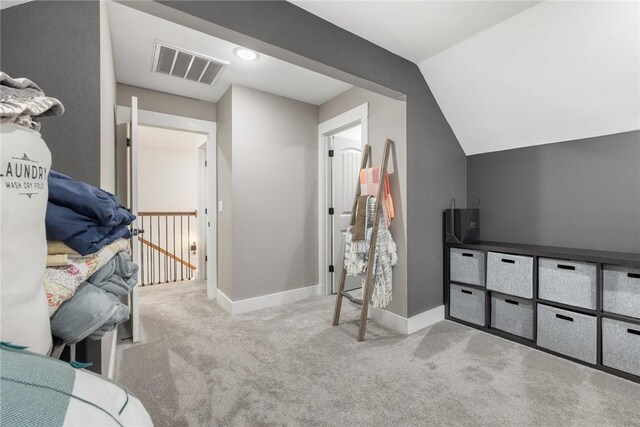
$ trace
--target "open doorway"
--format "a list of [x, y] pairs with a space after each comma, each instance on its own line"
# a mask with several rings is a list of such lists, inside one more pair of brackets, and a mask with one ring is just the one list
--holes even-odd
[[164, 283], [176, 283], [203, 279], [204, 275], [202, 271], [204, 266], [200, 261], [200, 252], [205, 250], [199, 243], [203, 240], [198, 225], [198, 207], [203, 205], [200, 199], [205, 193], [199, 188], [203, 183], [199, 178], [204, 167], [200, 152], [206, 141], [206, 136], [198, 133], [140, 125], [138, 131], [138, 207], [139, 227], [145, 232], [137, 237], [140, 242], [140, 285], [146, 286]]
[[[327, 156], [319, 156], [318, 178], [320, 215], [319, 228], [320, 249], [319, 254], [320, 276], [326, 285], [325, 293], [337, 294], [339, 277], [342, 266], [340, 261], [344, 258], [345, 238], [352, 212], [356, 186], [358, 182], [363, 148], [368, 142], [368, 104], [362, 105], [319, 124], [319, 152], [326, 152]], [[345, 290], [351, 290], [362, 287], [358, 277], [346, 276]]]
[[[118, 127], [116, 143], [116, 182], [117, 192], [121, 200], [126, 200], [129, 208], [137, 217], [133, 223], [132, 258], [141, 268], [139, 279], [141, 284], [165, 283], [192, 280], [206, 281], [206, 296], [214, 299], [217, 287], [216, 261], [216, 227], [210, 216], [213, 212], [212, 207], [216, 198], [216, 123], [146, 110], [137, 110], [137, 97], [131, 97], [131, 107], [118, 106], [116, 112]], [[131, 325], [124, 328], [131, 333], [122, 334], [121, 339], [132, 337], [134, 343], [139, 340], [140, 311], [139, 286], [131, 293]], [[158, 203], [168, 196], [168, 188], [174, 196], [174, 201], [181, 205], [191, 198], [190, 206], [196, 205], [195, 210], [160, 210]], [[178, 184], [173, 181], [182, 181], [176, 174], [190, 182]], [[192, 194], [185, 198], [179, 191]], [[176, 163], [181, 165], [178, 172], [174, 167]], [[179, 150], [165, 154], [164, 150]], [[145, 205], [155, 210], [143, 210]], [[182, 209], [175, 206], [169, 209]], [[179, 153], [180, 149], [188, 153]]]

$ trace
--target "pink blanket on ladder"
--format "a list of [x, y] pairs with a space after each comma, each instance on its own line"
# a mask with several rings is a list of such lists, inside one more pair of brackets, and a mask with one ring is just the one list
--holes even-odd
[[[362, 169], [360, 172], [361, 195], [366, 195], [377, 196], [378, 188], [380, 181], [380, 177], [381, 173], [379, 166], [377, 167]], [[390, 222], [394, 217], [394, 212], [393, 201], [391, 196], [389, 180], [389, 174], [387, 174], [385, 178], [385, 185], [383, 195], [383, 203], [386, 209], [388, 221]]]

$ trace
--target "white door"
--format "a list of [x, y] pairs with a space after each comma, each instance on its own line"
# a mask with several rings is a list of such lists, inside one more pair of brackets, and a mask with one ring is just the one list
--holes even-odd
[[[130, 169], [130, 186], [129, 190], [130, 202], [130, 210], [133, 215], [138, 215], [138, 153], [137, 149], [138, 139], [138, 102], [137, 97], [132, 97], [131, 102], [130, 133], [129, 147]], [[132, 336], [133, 342], [139, 342], [139, 324], [140, 320], [139, 311], [139, 289], [140, 283], [138, 278], [138, 283], [133, 289], [131, 296], [131, 311], [130, 315], [132, 323]], [[139, 228], [137, 218], [131, 226], [134, 235], [132, 239], [132, 261], [140, 266], [140, 243], [138, 239]]]
[[[330, 157], [330, 166], [331, 192], [329, 199], [333, 212], [331, 224], [331, 263], [334, 267], [334, 271], [331, 275], [333, 293], [338, 293], [340, 273], [343, 263], [345, 243], [345, 234], [350, 222], [352, 207], [356, 189], [356, 184], [359, 180], [359, 171], [362, 153], [361, 141], [334, 136], [330, 139], [334, 157]], [[361, 287], [362, 281], [360, 277], [346, 276], [345, 290], [351, 290]]]

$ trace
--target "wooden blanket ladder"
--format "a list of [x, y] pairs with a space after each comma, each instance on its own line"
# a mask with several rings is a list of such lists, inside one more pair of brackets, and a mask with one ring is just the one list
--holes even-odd
[[[373, 265], [377, 243], [378, 231], [382, 207], [382, 203], [387, 173], [387, 167], [390, 151], [393, 141], [386, 138], [384, 149], [382, 163], [380, 169], [380, 175], [379, 184], [376, 197], [375, 212], [368, 256], [368, 260], [365, 272], [362, 299], [356, 298], [345, 291], [346, 270], [344, 252], [345, 248], [343, 248], [342, 267], [340, 271], [339, 288], [336, 297], [333, 320], [333, 326], [337, 326], [339, 323], [343, 297], [355, 304], [361, 306], [360, 320], [357, 341], [364, 341], [366, 330], [368, 311], [373, 291], [374, 282]], [[361, 195], [360, 180], [357, 178], [356, 190], [352, 207], [352, 212], [349, 224], [352, 227], [355, 223], [358, 197]], [[370, 164], [371, 154], [371, 146], [366, 144], [364, 148], [361, 163], [360, 170], [365, 168]]]

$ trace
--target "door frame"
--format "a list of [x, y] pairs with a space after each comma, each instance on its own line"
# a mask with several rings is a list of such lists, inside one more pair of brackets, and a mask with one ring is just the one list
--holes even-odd
[[[194, 132], [206, 135], [206, 156], [207, 166], [206, 170], [207, 192], [206, 204], [207, 214], [198, 213], [198, 230], [207, 229], [205, 237], [207, 260], [203, 277], [199, 275], [199, 280], [206, 279], [207, 287], [207, 297], [215, 300], [217, 293], [217, 212], [215, 208], [217, 197], [217, 175], [216, 171], [217, 157], [216, 122], [138, 109], [138, 124], [157, 127], [161, 128]], [[116, 112], [116, 124], [129, 122], [131, 108], [117, 105]]]
[[[207, 176], [208, 163], [207, 156], [207, 141], [197, 146], [198, 160], [198, 202], [197, 200], [198, 210], [197, 223], [198, 229], [197, 254], [198, 266], [206, 265], [208, 269], [207, 246], [208, 237], [207, 234], [207, 218], [209, 214], [208, 201], [210, 197], [208, 193]], [[200, 281], [206, 280], [208, 276], [208, 272], [199, 268], [197, 274], [197, 280]]]
[[[330, 137], [341, 131], [359, 124], [361, 128], [361, 143], [363, 147], [368, 143], [368, 102], [361, 105], [323, 122], [318, 125], [318, 280], [322, 287], [324, 296], [331, 295], [332, 292], [329, 273], [330, 239], [329, 232], [331, 228], [331, 219], [328, 213], [328, 202], [330, 189], [328, 183], [329, 175], [328, 171], [329, 161], [328, 153]], [[336, 273], [341, 266], [335, 266]]]

